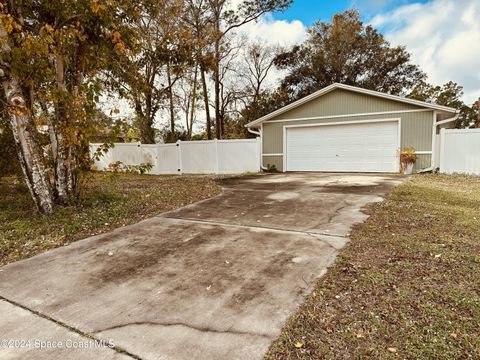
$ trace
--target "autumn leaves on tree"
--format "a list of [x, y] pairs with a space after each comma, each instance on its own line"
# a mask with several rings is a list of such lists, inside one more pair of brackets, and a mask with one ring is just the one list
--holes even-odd
[[[317, 22], [309, 28], [307, 40], [289, 49], [283, 49], [256, 41], [247, 41], [238, 34], [238, 29], [267, 13], [282, 10], [289, 6], [292, 0], [245, 0], [238, 2], [223, 0], [87, 0], [65, 1], [56, 0], [0, 1], [0, 72], [3, 94], [1, 127], [14, 136], [12, 141], [3, 132], [0, 141], [6, 138], [7, 149], [14, 142], [20, 165], [33, 198], [40, 212], [51, 213], [56, 206], [72, 204], [79, 194], [79, 173], [90, 165], [89, 142], [100, 134], [110, 133], [120, 125], [99, 106], [101, 96], [112, 94], [128, 102], [134, 114], [128, 125], [142, 143], [154, 143], [159, 135], [156, 122], [162, 115], [168, 125], [160, 132], [166, 142], [193, 138], [194, 123], [200, 118], [205, 125], [203, 133], [195, 134], [196, 138], [248, 137], [244, 124], [335, 81], [394, 94], [401, 94], [462, 109], [461, 127], [475, 122], [480, 125], [478, 106], [468, 107], [461, 100], [462, 88], [451, 81], [442, 87], [427, 84], [425, 73], [410, 61], [410, 56], [404, 47], [392, 47], [377, 30], [362, 23], [358, 12], [351, 10], [334, 16], [331, 22]], [[268, 81], [273, 68], [283, 75], [277, 87]], [[183, 114], [184, 129], [179, 126], [179, 114]], [[48, 130], [44, 135], [38, 132], [42, 125]], [[8, 129], [2, 125], [8, 122]]]
[[[80, 0], [76, 1], [36, 0], [27, 2], [13, 1], [1, 2], [0, 29], [0, 72], [5, 101], [3, 108], [8, 114], [22, 170], [33, 198], [40, 212], [51, 213], [56, 205], [67, 205], [76, 199], [79, 190], [78, 173], [88, 160], [88, 141], [100, 126], [96, 122], [97, 104], [103, 89], [109, 87], [132, 103], [136, 116], [136, 122], [142, 142], [151, 143], [155, 141], [154, 122], [158, 110], [167, 103], [170, 114], [170, 138], [175, 141], [175, 102], [178, 96], [173, 93], [173, 85], [193, 72], [190, 82], [184, 82], [193, 96], [188, 108], [190, 113], [188, 133], [191, 137], [193, 119], [198, 103], [197, 94], [203, 92], [208, 138], [212, 137], [209, 94], [206, 76], [212, 74], [214, 89], [216, 136], [221, 139], [223, 131], [223, 113], [219, 111], [221, 94], [220, 60], [225, 49], [225, 36], [234, 29], [256, 19], [264, 13], [285, 8], [291, 0], [244, 0], [235, 10], [226, 0], [165, 0], [161, 1], [147, 0], [136, 2], [129, 0]], [[47, 125], [49, 135], [47, 149], [39, 140], [38, 125]]]
[[[39, 211], [50, 214], [57, 204], [63, 205], [72, 202], [78, 194], [78, 176], [82, 162], [87, 161], [88, 138], [95, 129], [92, 119], [100, 88], [96, 75], [112, 57], [121, 56], [128, 51], [123, 40], [129, 38], [130, 31], [129, 22], [137, 11], [128, 1], [111, 1], [104, 3], [94, 0], [69, 2], [57, 1], [12, 1], [1, 4], [0, 31], [1, 50], [0, 57], [0, 72], [6, 104], [21, 166], [28, 186]], [[45, 148], [40, 146], [37, 127], [41, 122], [47, 123], [49, 131], [49, 151], [45, 157]]]

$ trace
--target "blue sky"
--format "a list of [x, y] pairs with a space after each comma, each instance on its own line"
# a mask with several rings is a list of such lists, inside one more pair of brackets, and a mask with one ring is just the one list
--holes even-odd
[[299, 43], [305, 39], [307, 27], [317, 20], [329, 21], [334, 14], [353, 8], [358, 9], [364, 22], [371, 24], [382, 33], [391, 44], [404, 46], [412, 56], [412, 61], [420, 66], [423, 71], [427, 73], [429, 83], [440, 85], [452, 80], [463, 86], [465, 94], [464, 100], [469, 104], [480, 97], [480, 68], [479, 64], [480, 54], [480, 19], [480, 0], [293, 0], [292, 4], [286, 11], [272, 14], [250, 28], [251, 34], [264, 36], [269, 43]]
[[399, 7], [413, 3], [426, 3], [428, 0], [339, 0], [294, 0], [292, 5], [284, 12], [272, 14], [275, 19], [288, 21], [299, 20], [306, 25], [310, 25], [315, 21], [319, 19], [324, 21], [330, 19], [335, 13], [342, 12], [353, 7], [359, 9], [364, 20], [368, 21], [379, 13], [389, 12]]

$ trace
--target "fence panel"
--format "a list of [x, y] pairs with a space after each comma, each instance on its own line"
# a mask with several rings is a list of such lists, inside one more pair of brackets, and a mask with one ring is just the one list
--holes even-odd
[[142, 163], [148, 163], [152, 165], [152, 173], [157, 166], [157, 149], [155, 145], [153, 144], [141, 144], [140, 148], [138, 149], [139, 153], [138, 160]]
[[440, 135], [441, 139], [440, 162], [440, 171], [446, 173], [459, 173], [480, 175], [480, 129], [442, 129]]
[[[249, 172], [258, 172], [260, 168], [260, 142], [256, 139], [244, 139], [240, 140], [218, 140], [196, 141], [180, 141], [174, 144], [151, 144], [129, 143], [118, 143], [96, 162], [95, 166], [100, 170], [108, 170], [108, 165], [119, 160], [126, 165], [138, 165], [142, 163], [148, 163], [152, 164], [151, 174], [175, 174], [184, 173], [197, 174], [214, 173], [231, 174]], [[92, 154], [102, 144], [90, 144]]]
[[152, 173], [157, 174], [175, 174], [180, 173], [180, 161], [179, 152], [177, 144], [159, 144], [154, 146], [156, 147], [157, 155], [157, 161], [156, 168], [152, 169]]
[[[250, 172], [259, 172], [260, 152], [260, 142], [255, 139], [246, 139], [244, 140], [228, 140], [218, 141], [217, 146], [218, 168], [218, 173], [223, 174]], [[259, 159], [256, 161], [252, 161], [252, 159]]]
[[210, 141], [183, 141], [179, 142], [179, 148], [181, 159], [181, 169], [182, 173], [188, 173], [192, 174], [199, 173], [217, 173], [217, 161], [215, 140]]
[[121, 146], [116, 146], [111, 149], [113, 154], [113, 158], [114, 158], [116, 162], [118, 158], [121, 161], [126, 165], [135, 165], [139, 164], [143, 162], [143, 154], [141, 150], [141, 145], [138, 143], [126, 143]]

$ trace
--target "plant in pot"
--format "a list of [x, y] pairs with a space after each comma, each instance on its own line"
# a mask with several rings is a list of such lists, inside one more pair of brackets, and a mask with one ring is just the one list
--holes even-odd
[[412, 146], [404, 149], [403, 148], [400, 152], [400, 160], [402, 172], [407, 175], [409, 175], [413, 173], [413, 169], [416, 161], [417, 159], [417, 155], [415, 150]]

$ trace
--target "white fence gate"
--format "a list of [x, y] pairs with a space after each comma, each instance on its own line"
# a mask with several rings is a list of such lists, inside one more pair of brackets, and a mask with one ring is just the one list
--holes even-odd
[[[260, 168], [260, 141], [256, 139], [242, 139], [238, 140], [217, 140], [195, 141], [179, 141], [173, 144], [151, 144], [129, 143], [117, 143], [94, 164], [100, 170], [107, 170], [109, 164], [119, 161], [126, 165], [138, 165], [142, 163], [149, 163], [153, 166], [149, 173], [154, 174], [179, 174], [183, 173], [194, 174], [205, 174], [209, 173], [222, 174], [232, 174], [248, 172], [258, 172]], [[90, 144], [90, 151], [92, 155], [102, 144]]]
[[445, 173], [459, 173], [480, 175], [480, 129], [441, 129], [440, 134], [440, 145], [439, 154], [440, 160], [439, 162], [440, 172]]

